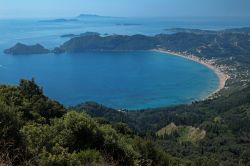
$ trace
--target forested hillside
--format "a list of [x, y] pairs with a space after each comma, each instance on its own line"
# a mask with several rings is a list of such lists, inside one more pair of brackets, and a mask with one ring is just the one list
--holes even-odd
[[43, 95], [42, 89], [37, 86], [34, 81], [21, 80], [19, 86], [0, 86], [0, 128], [1, 136], [0, 161], [2, 165], [176, 165], [180, 164], [185, 165], [235, 165], [238, 163], [245, 165], [249, 165], [250, 143], [249, 139], [250, 131], [250, 99], [250, 88], [248, 87], [227, 96], [222, 96], [218, 98], [194, 103], [191, 105], [187, 105], [149, 110], [143, 110], [136, 112], [123, 112], [114, 110], [91, 102], [69, 109]]
[[136, 135], [126, 124], [120, 123], [111, 123], [103, 119], [95, 119], [84, 113], [77, 112], [66, 108], [57, 102], [50, 99], [43, 95], [42, 89], [37, 86], [34, 81], [21, 80], [19, 86], [0, 86], [0, 165], [125, 165], [175, 165], [179, 163], [193, 163], [193, 162], [176, 158], [171, 156], [155, 146], [153, 142]]
[[185, 105], [163, 108], [152, 109], [137, 111], [120, 112], [95, 103], [87, 103], [79, 105], [75, 108], [80, 111], [84, 111], [95, 117], [103, 117], [110, 121], [117, 122], [121, 121], [128, 124], [132, 128], [140, 134], [158, 142], [159, 146], [163, 146], [168, 153], [181, 158], [193, 160], [198, 157], [215, 161], [223, 165], [235, 165], [239, 163], [243, 165], [250, 165], [250, 86], [236, 92], [213, 99], [209, 99], [205, 101], [195, 102], [190, 105]]

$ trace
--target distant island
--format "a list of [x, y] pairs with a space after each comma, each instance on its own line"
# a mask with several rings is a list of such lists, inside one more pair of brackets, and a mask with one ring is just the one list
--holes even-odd
[[94, 14], [81, 14], [78, 16], [76, 17], [80, 19], [87, 18], [113, 18], [109, 16], [102, 16]]
[[98, 36], [101, 34], [97, 32], [84, 32], [86, 33], [82, 33], [78, 35], [74, 34], [68, 34], [62, 35], [60, 36], [64, 38], [69, 37], [71, 38], [76, 37], [90, 36]]
[[90, 18], [95, 17], [103, 17], [95, 14], [81, 14], [77, 17], [92, 17]]
[[214, 31], [216, 30], [204, 30], [198, 29], [182, 28], [175, 28], [165, 29], [165, 31], [167, 31], [175, 33], [187, 33], [204, 34], [213, 34], [230, 33], [250, 33], [250, 27], [244, 27], [242, 28], [237, 28], [229, 29]]
[[50, 53], [50, 50], [45, 48], [41, 45], [40, 44], [32, 45], [26, 45], [21, 43], [17, 43], [16, 45], [8, 49], [5, 49], [4, 52], [5, 54], [18, 55], [23, 55], [40, 54], [45, 54]]
[[71, 22], [75, 22], [80, 21], [83, 19], [99, 18], [112, 18], [114, 17], [106, 16], [102, 16], [94, 14], [81, 14], [75, 17], [69, 18], [58, 18], [54, 19], [42, 20], [38, 21], [40, 22], [44, 22], [57, 23]]
[[85, 18], [112, 18], [108, 16], [103, 16], [92, 14], [80, 14], [80, 15], [75, 17], [69, 18], [65, 19], [67, 18], [48, 19], [49, 20], [41, 20], [38, 22], [53, 22], [57, 23], [70, 22], [75, 22]]
[[57, 23], [66, 22], [75, 22], [79, 20], [75, 19], [65, 19], [61, 18], [63, 19], [59, 19], [47, 20], [42, 20], [39, 22], [53, 22]]

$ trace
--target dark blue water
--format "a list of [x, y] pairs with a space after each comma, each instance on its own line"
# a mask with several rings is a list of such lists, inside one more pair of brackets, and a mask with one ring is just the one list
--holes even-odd
[[59, 36], [70, 33], [77, 34], [89, 31], [112, 34], [135, 34], [139, 33], [148, 35], [152, 35], [165, 32], [163, 29], [179, 27], [209, 29], [219, 29], [243, 26], [249, 23], [239, 20], [230, 25], [230, 21], [205, 20], [167, 19], [130, 19], [114, 18], [106, 20], [85, 20], [74, 22], [57, 23], [45, 22], [40, 22], [37, 20], [0, 20], [0, 83], [5, 84], [17, 84], [20, 78], [30, 79], [34, 77], [38, 83], [42, 86], [46, 95], [61, 102], [66, 105], [72, 105], [87, 101], [95, 101], [111, 107], [132, 109], [157, 107], [185, 103], [201, 99], [205, 97], [216, 89], [218, 85], [218, 79], [214, 72], [200, 64], [178, 57], [150, 51], [136, 52], [89, 52], [81, 54], [70, 54], [56, 55], [52, 54], [42, 55], [31, 55], [15, 56], [5, 55], [2, 53], [4, 49], [10, 47], [18, 42], [29, 44], [41, 43], [50, 49], [61, 44], [68, 39]]

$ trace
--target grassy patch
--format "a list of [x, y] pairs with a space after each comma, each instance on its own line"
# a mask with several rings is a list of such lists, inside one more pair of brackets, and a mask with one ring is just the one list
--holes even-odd
[[170, 123], [170, 124], [163, 128], [158, 131], [157, 131], [156, 135], [159, 137], [166, 139], [175, 139], [179, 142], [190, 142], [195, 143], [205, 138], [206, 134], [206, 131], [202, 129], [197, 128], [190, 126], [177, 126], [173, 123]]

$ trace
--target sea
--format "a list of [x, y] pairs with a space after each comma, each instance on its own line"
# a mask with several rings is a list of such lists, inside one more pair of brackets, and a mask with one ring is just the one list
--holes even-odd
[[162, 33], [168, 34], [173, 33], [168, 29], [175, 28], [193, 28], [211, 30], [219, 30], [224, 29], [250, 26], [250, 19], [208, 18], [139, 18], [105, 17], [81, 17], [74, 20], [53, 20], [52, 18], [34, 19], [0, 19], [0, 84], [18, 85], [20, 79], [28, 79], [35, 78], [35, 80], [43, 89], [44, 93], [52, 99], [60, 102], [66, 106], [73, 106], [84, 102], [91, 101], [97, 102], [106, 106], [118, 109], [134, 110], [170, 106], [180, 104], [186, 104], [203, 99], [216, 90], [219, 84], [219, 80], [216, 74], [209, 68], [193, 61], [172, 55], [151, 51], [94, 52], [87, 52], [75, 54], [70, 53], [66, 53], [58, 55], [53, 54], [29, 55], [20, 55], [16, 56], [3, 54], [3, 50], [11, 47], [17, 43], [32, 44], [39, 43], [46, 47], [51, 49], [62, 44], [70, 38], [60, 36], [68, 34], [79, 34], [87, 32], [97, 32], [104, 36], [113, 34], [126, 35], [142, 34], [151, 36]]

